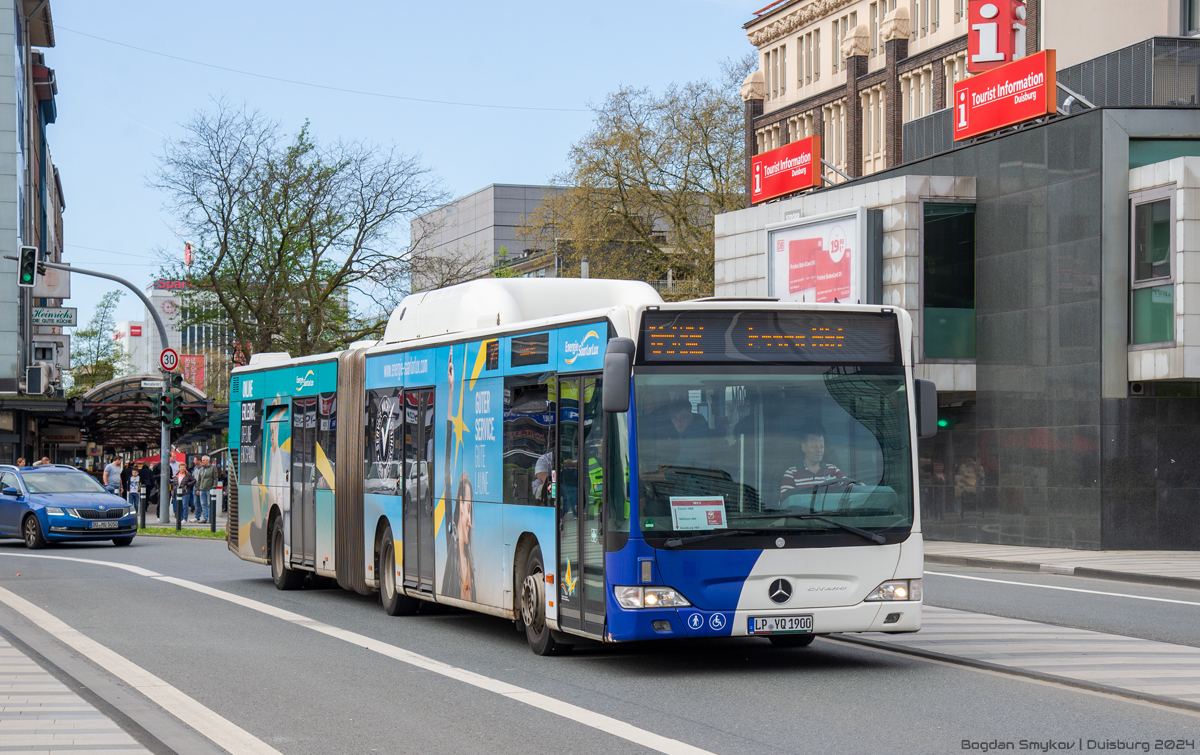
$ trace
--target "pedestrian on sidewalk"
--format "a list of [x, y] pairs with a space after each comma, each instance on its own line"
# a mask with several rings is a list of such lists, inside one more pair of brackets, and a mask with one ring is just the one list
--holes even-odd
[[207, 524], [211, 515], [215, 516], [215, 512], [210, 512], [211, 504], [211, 491], [216, 486], [217, 478], [216, 468], [212, 465], [210, 457], [206, 455], [201, 457], [199, 464], [194, 468], [195, 486], [200, 512], [200, 521]]
[[127, 498], [128, 502], [132, 505], [135, 513], [140, 512], [140, 484], [141, 464], [131, 465], [131, 470], [126, 484]]
[[121, 478], [122, 472], [123, 460], [118, 457], [111, 462], [105, 467], [104, 474], [104, 487], [108, 492], [120, 495], [122, 490], [122, 482]]
[[[185, 464], [180, 464], [177, 476], [177, 485], [182, 497], [181, 511], [185, 521], [199, 521], [200, 517], [199, 505], [196, 501], [194, 492], [196, 481], [195, 477]], [[189, 515], [189, 507], [194, 507], [196, 512], [194, 520]]]
[[22, 467], [26, 466], [26, 459], [23, 457], [19, 457], [16, 461], [16, 467]]

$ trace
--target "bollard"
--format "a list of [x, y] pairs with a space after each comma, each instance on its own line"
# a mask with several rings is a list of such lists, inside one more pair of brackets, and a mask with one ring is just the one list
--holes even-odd
[[180, 510], [182, 503], [182, 498], [180, 493], [177, 489], [176, 495], [172, 500], [172, 507], [174, 508], [176, 520], [176, 532], [181, 531], [181, 528], [183, 517], [186, 516], [186, 512]]
[[148, 506], [148, 496], [142, 496], [139, 505], [139, 528], [144, 530], [146, 527], [146, 510]]

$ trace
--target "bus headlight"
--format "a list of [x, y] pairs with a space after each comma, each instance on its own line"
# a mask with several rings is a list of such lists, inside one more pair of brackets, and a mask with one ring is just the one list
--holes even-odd
[[918, 601], [922, 599], [921, 579], [913, 580], [895, 580], [882, 583], [865, 598], [866, 601]]
[[656, 608], [670, 608], [691, 606], [690, 602], [676, 590], [670, 587], [642, 586], [615, 586], [614, 595], [620, 606], [627, 609]]

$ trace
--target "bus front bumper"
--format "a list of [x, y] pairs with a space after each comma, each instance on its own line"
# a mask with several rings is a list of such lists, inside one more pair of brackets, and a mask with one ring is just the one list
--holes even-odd
[[920, 630], [922, 601], [865, 601], [856, 605], [838, 607], [711, 611], [691, 607], [676, 609], [617, 609], [609, 615], [607, 640], [612, 641], [625, 641], [690, 637], [713, 637], [750, 636], [751, 620], [757, 618], [812, 616], [812, 634], [859, 632], [880, 632], [895, 633], [914, 632]]

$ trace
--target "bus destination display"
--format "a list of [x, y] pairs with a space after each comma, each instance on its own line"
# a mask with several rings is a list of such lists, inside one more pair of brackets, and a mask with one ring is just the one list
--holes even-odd
[[898, 327], [895, 315], [856, 312], [705, 311], [663, 312], [651, 311], [644, 313], [639, 351], [641, 363], [743, 363], [898, 364]]

